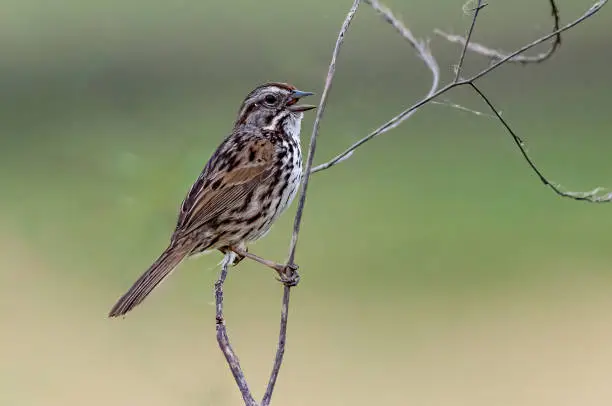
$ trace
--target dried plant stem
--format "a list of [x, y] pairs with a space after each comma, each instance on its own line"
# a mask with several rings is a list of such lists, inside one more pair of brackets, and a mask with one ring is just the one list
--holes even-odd
[[[457, 87], [471, 85], [481, 78], [517, 56], [545, 41], [573, 27], [596, 14], [609, 0], [600, 0], [594, 4], [582, 15], [573, 21], [546, 35], [520, 48], [467, 79], [451, 82], [394, 117], [368, 135], [359, 140], [331, 160], [314, 168], [311, 172], [320, 172], [348, 159], [349, 156], [353, 154], [355, 150], [367, 142], [394, 127], [419, 108], [429, 103], [436, 98]], [[543, 176], [539, 169], [536, 173], [544, 183], [560, 196], [576, 200], [597, 203], [612, 202], [612, 194], [600, 195], [602, 189], [598, 188], [585, 192], [575, 192], [562, 190], [560, 186]], [[518, 145], [523, 156], [528, 155], [523, 142]], [[537, 168], [531, 159], [528, 162], [532, 170]], [[465, 42], [464, 47], [468, 47], [469, 43]]]
[[262, 402], [262, 406], [266, 406], [269, 405], [276, 382], [283, 360], [285, 350], [287, 326], [289, 309], [291, 287], [285, 285], [283, 295], [281, 309], [281, 317], [279, 338], [273, 367], [269, 381]]
[[215, 284], [216, 314], [216, 333], [218, 344], [226, 359], [229, 367], [240, 390], [246, 406], [257, 406], [257, 402], [253, 398], [238, 359], [229, 341], [226, 329], [225, 321], [223, 313], [223, 301], [224, 297], [223, 288], [227, 276], [229, 264], [234, 260], [234, 253], [227, 253], [223, 261], [219, 278]]
[[[369, 5], [406, 40], [416, 52], [418, 57], [424, 62], [432, 74], [432, 83], [426, 98], [435, 96], [440, 80], [440, 71], [439, 66], [429, 47], [428, 43], [417, 39], [409, 29], [398, 19], [393, 14], [390, 10], [382, 5], [376, 0], [363, 0], [363, 2]], [[399, 119], [377, 132], [372, 133], [355, 144], [332, 160], [311, 169], [310, 174], [315, 173], [329, 168], [350, 158], [356, 148], [373, 138], [398, 126], [408, 119], [415, 113], [417, 109], [413, 109]]]
[[326, 78], [324, 87], [317, 111], [310, 140], [308, 156], [300, 191], [297, 211], [295, 217], [292, 238], [289, 250], [289, 257], [288, 264], [294, 264], [295, 253], [306, 197], [307, 191], [316, 148], [316, 143], [319, 132], [320, 123], [324, 114], [330, 89], [332, 84], [335, 73], [337, 59], [347, 31], [356, 13], [361, 0], [355, 0], [345, 19], [341, 29], [334, 49]]
[[[449, 34], [439, 29], [433, 31], [438, 35], [444, 38], [449, 42], [461, 44], [466, 49], [489, 58], [494, 61], [503, 59], [507, 56], [506, 52], [493, 49], [477, 43], [471, 42], [468, 38], [456, 35]], [[545, 61], [553, 55], [562, 42], [560, 32], [558, 32], [550, 48], [545, 52], [533, 56], [521, 55], [517, 55], [509, 59], [508, 62], [525, 64], [534, 63], [539, 63]], [[549, 0], [551, 10], [551, 14], [554, 22], [553, 27], [553, 31], [558, 31], [560, 26], [560, 21], [559, 10], [554, 0]]]
[[473, 32], [475, 28], [478, 15], [481, 9], [487, 5], [482, 3], [482, 0], [478, 0], [476, 7], [473, 12], [473, 17], [464, 42], [464, 46], [461, 52], [455, 74], [454, 82], [458, 82], [460, 78], [462, 68], [464, 63], [465, 57]]
[[[292, 237], [289, 248], [287, 267], [287, 272], [296, 272], [297, 267], [294, 262], [300, 228], [305, 204], [310, 172], [312, 165], [316, 149], [316, 143], [319, 132], [320, 123], [324, 113], [336, 68], [336, 62], [346, 34], [360, 4], [360, 0], [354, 0], [353, 4], [345, 18], [336, 41], [329, 66], [324, 88], [318, 107], [312, 132], [307, 160], [298, 200], [298, 206], [294, 221]], [[291, 289], [291, 285], [285, 284], [282, 303], [281, 320], [280, 330], [277, 351], [272, 371], [265, 395], [262, 401], [262, 406], [266, 406], [269, 404], [283, 359], [286, 340], [287, 322], [289, 310], [289, 304]], [[291, 278], [294, 275], [287, 275]]]

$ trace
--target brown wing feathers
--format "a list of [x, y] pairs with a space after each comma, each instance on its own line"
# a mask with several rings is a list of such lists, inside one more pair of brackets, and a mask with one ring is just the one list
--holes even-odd
[[265, 179], [272, 174], [274, 167], [273, 161], [275, 149], [273, 143], [262, 137], [253, 137], [249, 139], [243, 138], [231, 143], [224, 143], [221, 149], [214, 155], [227, 157], [223, 159], [212, 159], [206, 175], [207, 179], [200, 188], [191, 190], [183, 205], [187, 210], [181, 213], [181, 218], [175, 232], [176, 236], [185, 236], [199, 228], [205, 227], [208, 222], [228, 214], [237, 206], [241, 205], [250, 192]]

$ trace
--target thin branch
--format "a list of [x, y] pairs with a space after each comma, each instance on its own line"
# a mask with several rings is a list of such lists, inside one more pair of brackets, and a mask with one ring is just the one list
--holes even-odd
[[281, 317], [279, 339], [274, 364], [268, 384], [262, 402], [262, 406], [268, 406], [270, 402], [274, 388], [283, 360], [285, 349], [288, 317], [290, 298], [290, 286], [285, 285], [283, 295], [281, 309]]
[[549, 33], [505, 56], [501, 59], [464, 82], [463, 84], [467, 84], [468, 81], [474, 81], [487, 74], [493, 70], [506, 63], [530, 49], [551, 38], [561, 34], [561, 33], [570, 29], [596, 14], [609, 0], [599, 0], [591, 6], [584, 14], [564, 26]]
[[[292, 238], [290, 243], [288, 259], [286, 269], [288, 279], [295, 279], [300, 277], [297, 274], [297, 267], [294, 262], [298, 239], [306, 198], [308, 184], [316, 147], [316, 143], [320, 125], [334, 77], [337, 59], [347, 31], [359, 7], [360, 0], [354, 0], [353, 4], [348, 13], [343, 23], [335, 44], [324, 87], [319, 104], [317, 113], [313, 127], [306, 166], [301, 186], [297, 210], [294, 221]], [[262, 406], [268, 406], [270, 402], [280, 368], [282, 364], [285, 348], [288, 317], [291, 285], [285, 282], [282, 304], [279, 338], [277, 350], [273, 367], [267, 388], [262, 401]]]
[[[435, 29], [434, 32], [448, 41], [453, 43], [457, 43], [463, 45], [464, 52], [466, 48], [473, 52], [489, 58], [493, 61], [504, 59], [508, 54], [503, 51], [492, 49], [481, 44], [475, 43], [469, 41], [469, 35], [467, 38], [462, 36], [449, 34], [439, 29]], [[540, 63], [550, 58], [561, 44], [561, 37], [560, 32], [557, 34], [550, 48], [545, 52], [533, 56], [521, 55], [517, 55], [507, 61], [509, 62], [525, 64], [532, 63]], [[549, 0], [552, 15], [554, 22], [553, 27], [553, 31], [558, 31], [560, 26], [560, 21], [559, 10], [554, 0]]]
[[465, 57], [470, 41], [472, 35], [475, 27], [478, 15], [481, 9], [487, 5], [482, 3], [482, 0], [478, 0], [476, 7], [473, 11], [473, 15], [471, 23], [466, 36], [465, 43], [460, 55], [459, 62], [456, 67], [454, 82], [458, 82], [460, 78], [461, 72], [464, 62]]
[[301, 187], [297, 210], [294, 221], [293, 233], [289, 251], [288, 265], [294, 265], [295, 252], [297, 244], [306, 197], [307, 189], [309, 182], [316, 147], [316, 143], [319, 131], [320, 124], [326, 107], [328, 95], [332, 84], [335, 73], [337, 59], [347, 31], [356, 13], [361, 0], [355, 0], [344, 21], [336, 42], [331, 61], [329, 66], [324, 88], [322, 94], [315, 119], [311, 136], [308, 156]]
[[429, 103], [433, 104], [450, 107], [454, 109], [455, 109], [473, 114], [477, 116], [482, 116], [492, 118], [497, 118], [493, 115], [489, 114], [476, 110], [468, 108], [458, 104], [452, 102], [448, 100], [444, 100], [440, 102], [438, 101], [433, 100]]
[[239, 360], [234, 351], [231, 345], [227, 334], [223, 312], [223, 287], [228, 271], [229, 264], [233, 262], [234, 258], [234, 253], [228, 252], [225, 256], [222, 262], [219, 278], [215, 284], [216, 316], [216, 333], [218, 344], [226, 359], [229, 367], [239, 388], [245, 403], [248, 406], [258, 406], [252, 395], [249, 388], [245, 377], [240, 365]]
[[[548, 34], [543, 36], [507, 55], [503, 58], [468, 79], [452, 82], [446, 85], [402, 112], [391, 119], [366, 136], [354, 143], [343, 152], [330, 161], [314, 168], [314, 173], [331, 167], [347, 159], [347, 155], [351, 154], [363, 144], [393, 128], [403, 121], [416, 110], [436, 98], [457, 87], [470, 85], [480, 78], [488, 74], [517, 56], [547, 40], [560, 34], [565, 31], [570, 29], [596, 14], [609, 0], [599, 0], [594, 4], [582, 15], [576, 19], [562, 27]], [[612, 201], [612, 194], [601, 196], [596, 195], [602, 190], [598, 188], [588, 192], [575, 192], [556, 190], [560, 196], [567, 197], [572, 199], [593, 202], [607, 202]], [[556, 184], [546, 179], [546, 185], [552, 185]]]
[[596, 188], [587, 192], [571, 192], [562, 190], [560, 185], [551, 183], [542, 173], [531, 158], [527, 152], [523, 141], [513, 130], [507, 122], [500, 114], [487, 96], [477, 87], [475, 83], [470, 82], [469, 85], [481, 98], [487, 105], [506, 129], [519, 149], [522, 155], [532, 170], [538, 176], [542, 183], [552, 189], [558, 195], [571, 198], [575, 200], [597, 203], [606, 203], [612, 201], [612, 193], [601, 195], [602, 188]]
[[[438, 88], [440, 80], [440, 70], [438, 64], [429, 47], [429, 42], [418, 40], [411, 32], [400, 20], [396, 18], [390, 10], [382, 5], [376, 0], [363, 0], [363, 2], [369, 5], [388, 23], [400, 33], [404, 39], [406, 39], [416, 52], [419, 58], [423, 60], [426, 65], [432, 73], [432, 84], [426, 97], [432, 97]], [[416, 112], [416, 108], [414, 110], [402, 116], [402, 118], [381, 129], [379, 133], [373, 134], [361, 140], [360, 144], [351, 149], [344, 152], [328, 162], [317, 166], [312, 169], [309, 173], [315, 173], [329, 168], [350, 158], [357, 147], [371, 139], [398, 126], [404, 121], [410, 118]]]
[[[431, 52], [428, 41], [424, 41], [418, 40], [408, 28], [397, 18], [393, 14], [391, 10], [382, 5], [376, 0], [364, 0], [364, 2], [370, 5], [387, 23], [391, 24], [402, 37], [407, 40], [416, 52], [418, 57], [423, 61], [431, 72], [432, 76], [432, 83], [427, 96], [432, 95], [438, 88], [440, 80], [440, 70], [436, 59]], [[386, 129], [385, 132], [390, 130], [398, 126], [404, 121], [411, 117], [412, 114], [410, 114]]]

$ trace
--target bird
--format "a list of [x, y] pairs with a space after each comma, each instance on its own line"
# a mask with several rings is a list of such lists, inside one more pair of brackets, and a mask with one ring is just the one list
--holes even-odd
[[109, 317], [118, 317], [126, 314], [139, 304], [186, 258], [214, 250], [236, 253], [234, 265], [247, 256], [274, 268], [281, 274], [281, 266], [248, 253], [248, 244], [265, 236], [273, 224], [293, 201], [302, 179], [302, 155], [300, 143], [301, 124], [305, 111], [316, 109], [315, 105], [299, 104], [300, 99], [315, 93], [298, 90], [295, 86], [280, 82], [269, 82], [258, 86], [249, 93], [241, 104], [232, 130], [213, 153], [181, 204], [175, 229], [171, 236], [169, 244], [159, 257], [136, 281], [110, 310]]

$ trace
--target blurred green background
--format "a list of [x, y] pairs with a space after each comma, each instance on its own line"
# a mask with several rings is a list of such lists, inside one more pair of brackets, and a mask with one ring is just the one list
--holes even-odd
[[[107, 310], [166, 246], [182, 198], [219, 141], [227, 134], [243, 96], [261, 81], [286, 81], [320, 94], [335, 37], [351, 1], [148, 1], [5, 0], [0, 25], [1, 150], [0, 395], [1, 405], [236, 405], [242, 401], [215, 341], [212, 287], [221, 257], [217, 253], [187, 262], [139, 308], [123, 320], [106, 320]], [[286, 358], [272, 403], [279, 405], [609, 405], [612, 401], [612, 272], [611, 208], [560, 199], [538, 182], [496, 120], [431, 104], [397, 129], [361, 148], [348, 162], [312, 177], [297, 256], [303, 280], [293, 294]], [[481, 81], [481, 86], [528, 144], [529, 150], [547, 176], [573, 191], [612, 185], [610, 95], [612, 5], [566, 34], [561, 49], [549, 62], [535, 66], [505, 66]], [[404, 41], [364, 5], [347, 38], [322, 127], [316, 161], [321, 163], [420, 98], [428, 90], [430, 74]], [[226, 313], [230, 334], [255, 394], [262, 394], [276, 346], [281, 289], [270, 271], [246, 261], [231, 271], [226, 288]], [[547, 1], [491, 1], [479, 20], [474, 40], [510, 50], [544, 33], [551, 26]], [[464, 1], [391, 1], [387, 3], [421, 37], [428, 37], [447, 81], [460, 49], [433, 36], [434, 27], [461, 34], [471, 19], [460, 11]], [[289, 240], [294, 207], [252, 251], [269, 258], [283, 260]], [[589, 0], [558, 2], [565, 23], [590, 7]], [[445, 98], [483, 112], [487, 108], [464, 88]], [[475, 72], [488, 62], [469, 54], [465, 72]], [[304, 120], [304, 145], [310, 134], [313, 113]]]

